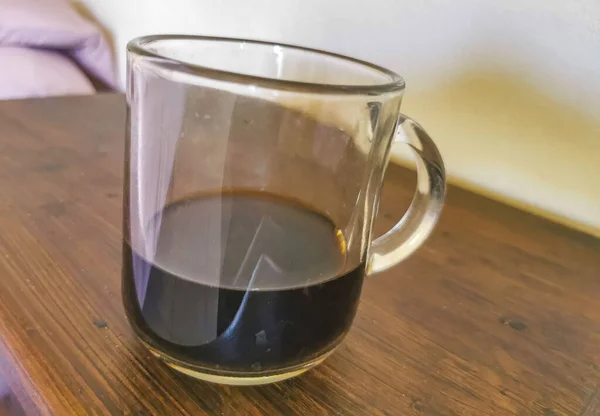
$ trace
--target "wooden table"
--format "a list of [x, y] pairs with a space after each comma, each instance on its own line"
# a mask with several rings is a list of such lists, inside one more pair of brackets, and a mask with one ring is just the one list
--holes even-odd
[[[265, 387], [222, 387], [200, 382], [174, 372], [153, 358], [136, 340], [125, 318], [120, 296], [121, 191], [125, 104], [121, 95], [0, 102], [0, 392], [0, 414], [106, 414], [329, 415], [600, 415], [600, 242], [596, 239], [450, 186], [446, 208], [435, 234], [417, 254], [395, 269], [368, 279], [353, 330], [337, 353], [322, 366], [297, 379]], [[413, 173], [395, 166], [389, 169], [377, 229], [382, 232], [395, 222], [413, 194]]]

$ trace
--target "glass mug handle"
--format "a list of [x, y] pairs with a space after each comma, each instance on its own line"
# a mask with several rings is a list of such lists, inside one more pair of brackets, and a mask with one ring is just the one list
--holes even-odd
[[370, 274], [381, 272], [401, 262], [415, 251], [428, 238], [439, 218], [444, 201], [446, 184], [445, 177], [445, 171], [442, 159], [438, 150], [432, 139], [420, 125], [402, 113], [399, 117], [398, 126], [394, 143], [407, 143], [416, 155], [417, 177], [417, 188], [410, 206], [403, 218], [387, 233], [372, 241], [368, 272]]

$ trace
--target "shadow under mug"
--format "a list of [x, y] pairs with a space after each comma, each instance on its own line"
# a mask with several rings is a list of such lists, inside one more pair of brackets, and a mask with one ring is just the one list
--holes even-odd
[[[299, 47], [248, 40], [167, 35], [142, 37], [128, 43], [128, 128], [126, 146], [124, 195], [123, 296], [128, 319], [140, 340], [158, 357], [177, 370], [207, 381], [231, 384], [264, 384], [295, 376], [322, 362], [334, 351], [349, 330], [357, 308], [364, 277], [396, 265], [418, 248], [429, 235], [439, 217], [445, 193], [445, 176], [442, 160], [432, 140], [419, 125], [399, 112], [405, 82], [391, 71], [346, 57]], [[392, 143], [407, 143], [417, 155], [418, 182], [412, 205], [399, 223], [385, 235], [372, 240], [372, 227], [377, 211], [380, 191]]]

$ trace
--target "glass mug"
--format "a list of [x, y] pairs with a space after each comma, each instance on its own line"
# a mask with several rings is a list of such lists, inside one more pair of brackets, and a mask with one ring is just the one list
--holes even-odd
[[[420, 246], [432, 230], [440, 214], [446, 188], [443, 162], [432, 140], [417, 123], [399, 113], [405, 82], [391, 71], [339, 55], [299, 47], [248, 40], [169, 35], [140, 37], [128, 43], [128, 131], [126, 145], [124, 196], [123, 297], [128, 318], [139, 339], [157, 356], [174, 369], [204, 380], [228, 384], [266, 384], [298, 375], [327, 359], [347, 334], [356, 312], [364, 277], [396, 265]], [[390, 149], [393, 142], [407, 143], [417, 155], [418, 183], [413, 202], [401, 221], [387, 234], [372, 240], [372, 229]]]

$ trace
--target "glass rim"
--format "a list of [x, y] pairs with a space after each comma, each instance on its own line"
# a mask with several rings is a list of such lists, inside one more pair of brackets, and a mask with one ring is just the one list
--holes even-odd
[[[170, 70], [178, 71], [202, 77], [241, 84], [251, 84], [277, 90], [329, 94], [368, 95], [377, 95], [402, 91], [406, 85], [403, 78], [394, 72], [372, 63], [343, 55], [322, 50], [283, 43], [249, 39], [213, 36], [165, 34], [163, 35], [149, 35], [137, 37], [129, 41], [127, 45], [127, 51], [143, 57], [161, 60], [153, 63], [160, 65], [167, 62]], [[389, 77], [389, 81], [378, 84], [332, 84], [284, 79], [279, 79], [263, 76], [247, 74], [239, 72], [212, 68], [179, 60], [151, 50], [145, 46], [150, 43], [165, 40], [177, 40], [235, 42], [259, 45], [278, 46], [339, 59], [371, 69]], [[171, 65], [176, 64], [176, 69]]]

